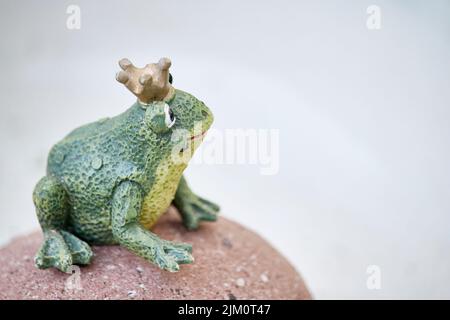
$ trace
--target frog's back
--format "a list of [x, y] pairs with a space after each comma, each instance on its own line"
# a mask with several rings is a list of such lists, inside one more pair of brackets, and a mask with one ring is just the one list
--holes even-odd
[[123, 136], [118, 128], [125, 122], [129, 116], [127, 112], [114, 118], [101, 120], [76, 129], [53, 147], [49, 155], [47, 168], [48, 174], [58, 177], [67, 190], [70, 204], [69, 224], [72, 228], [74, 233], [93, 243], [113, 243], [110, 222], [110, 200], [115, 186], [123, 180], [134, 175], [139, 169], [137, 165], [138, 161], [134, 161], [130, 157], [134, 152], [129, 149], [134, 146], [127, 141], [122, 141]]

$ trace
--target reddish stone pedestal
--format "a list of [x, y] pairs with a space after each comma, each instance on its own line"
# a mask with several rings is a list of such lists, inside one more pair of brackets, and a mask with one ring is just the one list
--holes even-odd
[[41, 232], [18, 238], [0, 250], [0, 299], [7, 299], [310, 299], [311, 296], [300, 276], [287, 260], [258, 235], [234, 222], [222, 217], [215, 223], [204, 223], [199, 230], [190, 232], [185, 230], [175, 209], [171, 208], [160, 220], [153, 231], [164, 239], [187, 242], [193, 245], [194, 264], [181, 266], [179, 273], [170, 273], [159, 269], [141, 258], [118, 246], [101, 246], [92, 247], [95, 255], [91, 266], [76, 268], [81, 271], [71, 276], [53, 269], [39, 270], [34, 267], [33, 258], [42, 241]]

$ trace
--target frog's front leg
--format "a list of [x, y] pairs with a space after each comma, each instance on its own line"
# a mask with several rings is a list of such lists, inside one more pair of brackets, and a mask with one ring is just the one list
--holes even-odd
[[184, 226], [189, 230], [198, 229], [200, 221], [217, 221], [217, 215], [220, 209], [218, 205], [211, 202], [194, 194], [189, 187], [184, 176], [182, 176], [177, 189], [173, 203], [180, 213], [182, 217]]
[[191, 255], [192, 247], [188, 244], [171, 242], [161, 239], [154, 234], [143, 227], [139, 221], [139, 217], [143, 200], [142, 190], [139, 184], [129, 181], [124, 181], [119, 184], [114, 193], [112, 201], [112, 231], [115, 238], [120, 244], [136, 254], [155, 264], [162, 269], [174, 272], [179, 270], [179, 264], [192, 263], [194, 258]]

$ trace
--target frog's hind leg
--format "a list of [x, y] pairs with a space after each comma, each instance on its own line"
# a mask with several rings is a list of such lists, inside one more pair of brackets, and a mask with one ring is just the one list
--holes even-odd
[[66, 225], [68, 206], [68, 199], [66, 191], [58, 180], [54, 177], [46, 176], [39, 181], [34, 190], [33, 198], [39, 222], [42, 228], [44, 235], [44, 241], [35, 258], [35, 263], [37, 267], [42, 269], [52, 267], [68, 273], [72, 264], [88, 264], [92, 256], [92, 252], [88, 244], [66, 231], [64, 231]]

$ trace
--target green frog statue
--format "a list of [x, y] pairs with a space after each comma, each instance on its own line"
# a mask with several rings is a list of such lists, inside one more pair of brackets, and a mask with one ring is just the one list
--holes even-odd
[[93, 255], [89, 244], [107, 245], [118, 244], [165, 270], [177, 272], [180, 264], [193, 263], [191, 244], [177, 243], [160, 238], [149, 230], [172, 203], [178, 209], [185, 227], [190, 230], [198, 228], [201, 221], [216, 221], [219, 206], [193, 193], [182, 174], [189, 160], [213, 122], [213, 116], [209, 108], [195, 97], [172, 86], [172, 75], [168, 72], [172, 61], [163, 57], [158, 63], [147, 64], [144, 68], [138, 68], [127, 59], [119, 60], [120, 70], [115, 78], [138, 97], [137, 102], [121, 114], [82, 126], [74, 130], [52, 148], [47, 159], [47, 174], [35, 186], [33, 197], [38, 219], [44, 234], [44, 241], [35, 258], [36, 267], [43, 269], [53, 267], [68, 273], [73, 264], [85, 265], [90, 263]]

